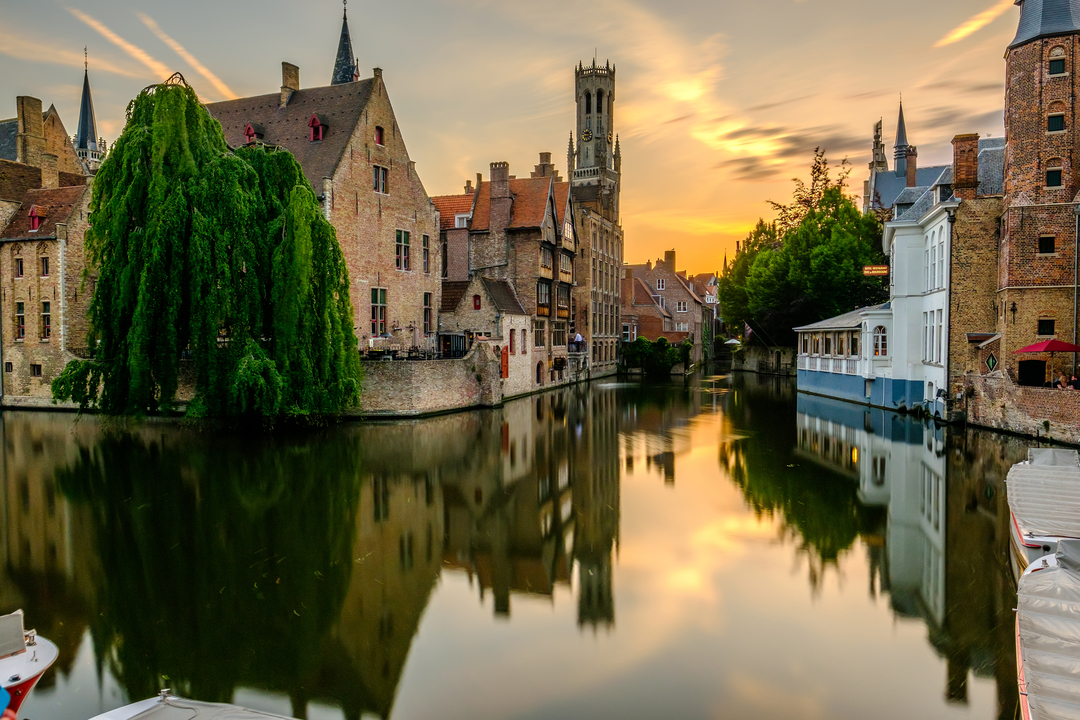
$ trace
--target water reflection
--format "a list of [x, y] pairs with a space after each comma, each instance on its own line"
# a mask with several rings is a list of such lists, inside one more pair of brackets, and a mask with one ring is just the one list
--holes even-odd
[[[894, 620], [926, 627], [926, 641], [943, 660], [942, 701], [969, 702], [969, 674], [997, 680], [997, 717], [1011, 717], [1016, 697], [1010, 630], [1015, 591], [1007, 571], [1003, 471], [1024, 452], [1020, 443], [973, 432], [950, 433], [894, 415], [795, 393], [792, 385], [754, 376], [700, 378], [659, 386], [615, 385], [571, 388], [515, 401], [503, 408], [416, 421], [342, 426], [313, 437], [265, 441], [231, 439], [164, 424], [121, 430], [56, 414], [10, 413], [3, 415], [0, 571], [0, 611], [26, 606], [32, 623], [61, 646], [61, 659], [26, 707], [30, 717], [83, 718], [166, 687], [208, 700], [233, 700], [302, 718], [393, 716], [404, 692], [438, 694], [426, 707], [456, 707], [448, 716], [589, 716], [619, 706], [628, 717], [649, 715], [655, 706], [632, 702], [636, 692], [652, 693], [675, 716], [705, 716], [707, 707], [743, 707], [750, 657], [723, 628], [825, 620], [792, 615], [736, 567], [718, 573], [700, 597], [728, 599], [672, 607], [704, 614], [670, 625], [695, 631], [664, 639], [650, 609], [669, 588], [648, 580], [666, 577], [667, 569], [646, 565], [698, 545], [666, 541], [683, 533], [677, 503], [682, 497], [712, 498], [720, 522], [765, 540], [753, 550], [796, 559], [796, 581], [823, 605], [831, 579], [868, 569], [858, 588], [864, 620], [882, 600]], [[492, 649], [500, 637], [537, 648], [510, 689], [526, 695], [553, 661], [578, 678], [589, 668], [622, 680], [594, 680], [536, 707], [488, 704], [423, 669], [480, 664], [448, 630], [447, 617]], [[638, 533], [631, 571], [619, 564], [627, 527]], [[890, 653], [854, 638], [844, 653]], [[626, 667], [640, 637], [656, 647]], [[450, 602], [458, 586], [481, 617]], [[783, 647], [792, 664], [819, 647]], [[683, 654], [712, 658], [691, 668], [671, 660]], [[556, 663], [555, 637], [569, 655]], [[657, 512], [640, 512], [644, 496]], [[538, 620], [537, 606], [553, 609]]]

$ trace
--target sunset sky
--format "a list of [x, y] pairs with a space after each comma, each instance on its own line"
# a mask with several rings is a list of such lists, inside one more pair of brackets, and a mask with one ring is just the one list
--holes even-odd
[[[1019, 11], [1012, 0], [906, 0], [902, 3], [873, 0], [619, 0], [524, 2], [477, 0], [413, 0], [385, 4], [353, 0], [349, 12], [354, 49], [364, 76], [381, 66], [411, 156], [430, 195], [460, 192], [465, 180], [497, 160], [509, 160], [512, 175], [527, 176], [541, 151], [549, 151], [564, 176], [567, 140], [573, 127], [573, 67], [594, 57], [617, 65], [615, 124], [623, 149], [622, 208], [627, 262], [642, 262], [675, 248], [680, 270], [715, 271], [759, 216], [772, 217], [765, 200], [788, 198], [793, 175], [805, 175], [815, 146], [823, 146], [832, 160], [850, 159], [854, 192], [860, 191], [869, 158], [873, 124], [882, 116], [890, 157], [899, 95], [903, 93], [909, 141], [918, 146], [920, 166], [949, 161], [952, 136], [962, 133], [1001, 135], [1005, 48], [1015, 32]], [[341, 3], [327, 0], [298, 3], [276, 0], [215, 2], [3, 0], [0, 4], [0, 118], [14, 117], [16, 95], [33, 95], [57, 107], [69, 133], [77, 127], [84, 44], [89, 47], [90, 73], [100, 133], [111, 143], [122, 129], [125, 106], [140, 90], [179, 69], [206, 101], [278, 92], [281, 60], [299, 65], [302, 88], [329, 84], [341, 21]]]

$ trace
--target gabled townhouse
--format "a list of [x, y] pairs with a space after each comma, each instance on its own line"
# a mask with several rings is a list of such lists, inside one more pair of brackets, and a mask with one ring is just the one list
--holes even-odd
[[[641, 280], [654, 298], [657, 306], [669, 317], [668, 324], [659, 330], [652, 329], [656, 323], [649, 323], [649, 329], [637, 334], [654, 340], [661, 336], [666, 337], [675, 345], [689, 339], [693, 344], [690, 361], [697, 363], [704, 359], [703, 346], [703, 299], [695, 293], [692, 282], [687, 279], [685, 271], [676, 271], [676, 252], [672, 250], [665, 252], [664, 258], [653, 262], [649, 261], [644, 264], [625, 264], [622, 271], [623, 280]], [[629, 312], [637, 301], [627, 298], [623, 303], [623, 309]], [[634, 283], [630, 283], [625, 287], [639, 291]], [[655, 319], [659, 315], [654, 312], [650, 315]], [[622, 335], [626, 335], [625, 327]]]
[[[447, 259], [444, 286], [448, 290], [481, 277], [505, 282], [531, 321], [528, 334], [532, 389], [568, 382], [588, 371], [585, 351], [574, 344], [578, 307], [572, 291], [575, 282], [574, 261], [577, 250], [576, 234], [572, 223], [573, 207], [569, 183], [563, 182], [553, 173], [536, 172], [529, 178], [511, 177], [507, 162], [493, 162], [487, 182], [478, 174], [475, 188], [467, 184], [464, 194], [432, 198], [440, 217], [440, 253]], [[460, 326], [460, 318], [448, 319], [443, 326], [448, 330]], [[456, 342], [451, 336], [442, 341], [449, 348]]]
[[356, 334], [362, 349], [377, 348], [384, 341], [404, 349], [435, 350], [434, 326], [423, 321], [439, 305], [442, 273], [437, 213], [411, 160], [384, 81], [382, 70], [375, 67], [372, 77], [361, 79], [354, 60], [345, 17], [331, 85], [301, 89], [298, 66], [283, 61], [280, 92], [208, 104], [206, 109], [220, 122], [229, 145], [265, 144], [286, 148], [297, 158], [338, 238], [349, 272]]

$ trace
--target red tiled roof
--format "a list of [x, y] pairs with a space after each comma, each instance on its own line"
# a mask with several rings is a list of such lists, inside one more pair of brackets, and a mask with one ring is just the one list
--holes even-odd
[[471, 281], [442, 281], [442, 287], [440, 309], [439, 311], [443, 313], [452, 313], [456, 311], [458, 305], [468, 289]]
[[[50, 238], [55, 237], [56, 223], [66, 223], [73, 210], [81, 200], [83, 193], [90, 191], [86, 185], [51, 189], [38, 189], [26, 191], [22, 199], [22, 204], [0, 236], [3, 240]], [[38, 207], [42, 221], [37, 231], [30, 231], [30, 212], [32, 207]]]
[[[370, 96], [374, 80], [369, 78], [361, 81], [293, 91], [286, 107], [280, 108], [280, 93], [276, 93], [207, 104], [206, 109], [221, 123], [228, 145], [239, 148], [248, 142], [243, 133], [249, 122], [261, 125], [265, 131], [262, 142], [286, 148], [296, 157], [317, 195], [322, 194], [322, 178], [332, 176], [341, 160]], [[309, 120], [316, 114], [327, 124], [323, 141], [310, 142]]]
[[[509, 183], [512, 200], [509, 229], [537, 228], [541, 226], [546, 215], [547, 205], [551, 191], [551, 177], [512, 179]], [[476, 201], [471, 229], [485, 231], [490, 229], [491, 183], [486, 180], [476, 192]]]
[[567, 205], [567, 201], [570, 191], [571, 184], [568, 182], [556, 182], [553, 186], [553, 194], [554, 192], [556, 219], [561, 228], [564, 221], [564, 215]]
[[444, 231], [455, 228], [456, 215], [472, 212], [473, 204], [476, 197], [476, 192], [467, 194], [440, 196], [430, 198], [440, 214], [440, 230]]

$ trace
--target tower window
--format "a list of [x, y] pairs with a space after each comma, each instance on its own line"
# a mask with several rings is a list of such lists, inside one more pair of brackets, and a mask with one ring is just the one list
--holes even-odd
[[1057, 114], [1049, 115], [1047, 119], [1047, 132], [1060, 132], [1066, 130], [1065, 121], [1065, 115], [1063, 114]]
[[1063, 186], [1063, 172], [1060, 166], [1048, 168], [1046, 172], [1046, 187], [1051, 188], [1059, 188]]
[[16, 278], [20, 278], [24, 276], [23, 258], [14, 258], [14, 275]]
[[1051, 235], [1047, 236], [1041, 236], [1038, 241], [1038, 254], [1053, 254], [1055, 251], [1055, 236]]
[[601, 115], [603, 114], [604, 100], [604, 95], [603, 90], [598, 90], [596, 98], [597, 113]]
[[592, 114], [592, 96], [590, 92], [586, 90], [585, 97], [585, 110], [586, 114]]
[[1065, 59], [1051, 59], [1049, 62], [1049, 75], [1062, 75], [1066, 73]]
[[384, 145], [384, 128], [377, 126], [375, 130], [374, 140], [377, 145]]
[[1051, 336], [1055, 334], [1055, 320], [1053, 319], [1040, 318], [1038, 321], [1038, 336]]

